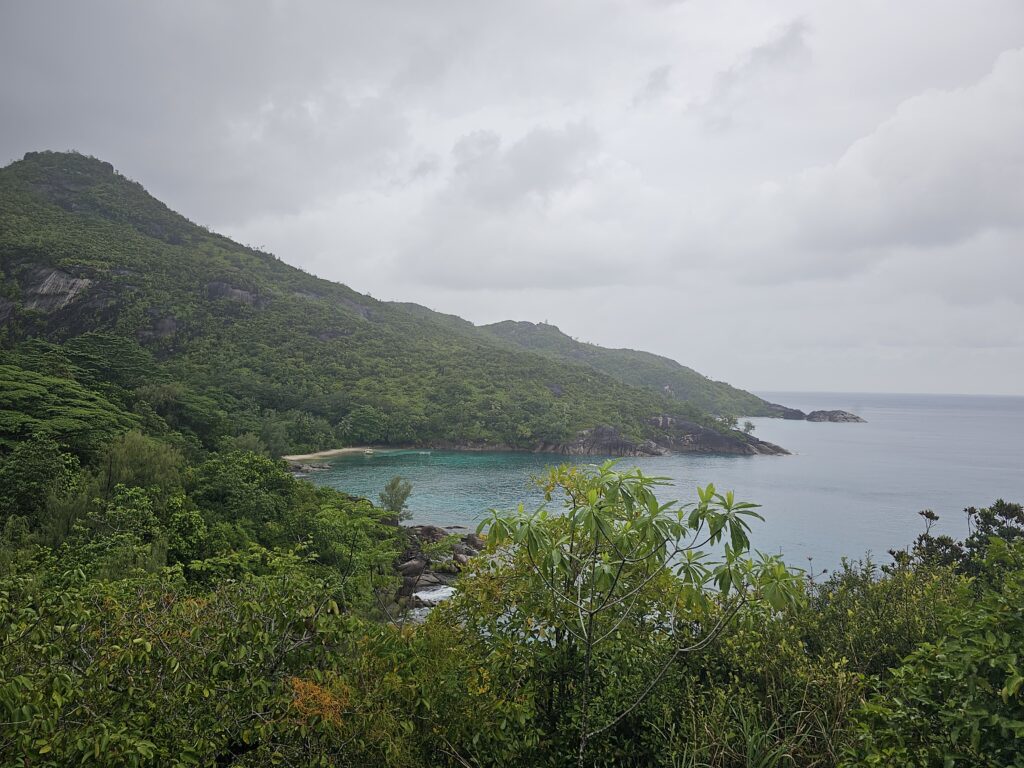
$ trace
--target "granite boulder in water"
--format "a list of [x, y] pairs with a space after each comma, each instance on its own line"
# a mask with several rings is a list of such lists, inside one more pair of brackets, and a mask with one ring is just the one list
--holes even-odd
[[833, 422], [856, 423], [865, 423], [864, 419], [852, 413], [841, 410], [817, 410], [809, 413], [806, 417], [806, 421], [817, 422]]

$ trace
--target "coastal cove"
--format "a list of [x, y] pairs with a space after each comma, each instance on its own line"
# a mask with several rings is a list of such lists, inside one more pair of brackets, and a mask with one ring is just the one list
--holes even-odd
[[[860, 558], [867, 552], [886, 562], [888, 550], [908, 547], [923, 527], [918, 512], [929, 507], [941, 516], [936, 531], [963, 537], [967, 530], [963, 507], [988, 505], [998, 497], [1014, 501], [1024, 497], [1024, 398], [820, 393], [771, 393], [767, 398], [806, 410], [842, 407], [865, 418], [864, 424], [816, 423], [766, 418], [753, 419], [759, 437], [791, 450], [792, 456], [679, 455], [623, 458], [622, 464], [640, 466], [645, 473], [669, 477], [675, 486], [663, 490], [663, 497], [692, 501], [695, 485], [713, 482], [721, 490], [733, 489], [738, 497], [760, 503], [767, 522], [756, 524], [751, 537], [757, 549], [783, 553], [792, 565], [805, 567], [812, 556], [815, 568], [834, 568], [842, 557]], [[529, 479], [555, 462], [594, 463], [601, 458], [513, 452], [379, 450], [370, 457], [359, 451], [317, 460], [330, 468], [310, 475], [314, 482], [373, 499], [391, 476], [400, 475], [414, 483], [410, 504], [412, 523], [473, 528], [489, 508], [509, 509], [521, 502], [533, 507], [543, 500]]]
[[1024, 3], [694, 3], [239, 3], [86, 3], [57, 0], [4, 6], [0, 196], [0, 768], [753, 768], [1024, 768], [1024, 300], [1024, 154]]

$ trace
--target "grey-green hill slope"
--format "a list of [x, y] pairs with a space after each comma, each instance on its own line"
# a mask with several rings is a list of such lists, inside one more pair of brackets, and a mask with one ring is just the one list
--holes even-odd
[[[249, 248], [186, 220], [102, 161], [74, 153], [40, 152], [0, 169], [0, 364], [75, 379], [82, 368], [60, 363], [61, 348], [70, 340], [88, 337], [91, 383], [104, 376], [104, 351], [126, 342], [153, 362], [114, 384], [117, 403], [209, 447], [241, 433], [258, 433], [277, 452], [310, 450], [342, 444], [423, 445], [594, 453], [649, 453], [668, 449], [746, 453], [777, 452], [777, 448], [722, 426], [695, 403], [622, 378], [585, 360], [559, 359], [545, 350], [534, 350], [454, 317], [383, 302], [290, 266], [270, 254]], [[16, 412], [18, 406], [0, 401], [0, 411]], [[0, 421], [15, 432], [23, 421]]]
[[543, 323], [505, 321], [482, 327], [485, 331], [530, 350], [563, 362], [582, 363], [621, 382], [666, 395], [676, 400], [692, 404], [711, 413], [726, 415], [803, 418], [799, 411], [769, 402], [749, 392], [709, 378], [671, 359], [650, 353], [631, 349], [612, 349], [578, 341], [563, 333], [555, 326]]

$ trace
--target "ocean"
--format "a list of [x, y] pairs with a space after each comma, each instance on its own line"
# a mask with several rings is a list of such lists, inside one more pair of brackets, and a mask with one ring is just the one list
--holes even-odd
[[[719, 490], [734, 490], [738, 498], [761, 504], [765, 522], [755, 524], [751, 537], [755, 549], [781, 554], [795, 567], [834, 568], [842, 558], [862, 558], [869, 553], [877, 561], [889, 561], [888, 550], [908, 548], [923, 527], [918, 511], [929, 508], [941, 516], [935, 531], [960, 537], [968, 533], [964, 507], [989, 505], [998, 498], [1024, 502], [1024, 397], [885, 394], [769, 392], [758, 394], [772, 401], [804, 410], [844, 409], [862, 416], [868, 423], [816, 423], [755, 418], [755, 435], [792, 451], [790, 456], [681, 455], [621, 459], [621, 466], [639, 466], [646, 473], [670, 478], [674, 484], [661, 490], [660, 498], [693, 501], [697, 484], [714, 483]], [[522, 502], [530, 509], [543, 501], [529, 479], [554, 462], [597, 463], [600, 457], [561, 457], [548, 454], [408, 451], [370, 455], [346, 455], [329, 460], [331, 469], [313, 474], [314, 482], [374, 499], [390, 477], [399, 474], [413, 483], [409, 504], [413, 523], [474, 527], [489, 508], [512, 509]]]

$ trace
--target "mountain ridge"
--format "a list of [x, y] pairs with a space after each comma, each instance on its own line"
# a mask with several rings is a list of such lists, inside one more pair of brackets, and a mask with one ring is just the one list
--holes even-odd
[[713, 380], [670, 358], [641, 350], [626, 348], [610, 348], [574, 339], [552, 324], [524, 321], [503, 321], [481, 327], [487, 331], [526, 348], [559, 360], [582, 362], [625, 383], [666, 394], [676, 399], [691, 403], [704, 410], [721, 415], [784, 417], [787, 412], [800, 413], [769, 401], [724, 382]]
[[0, 319], [5, 357], [17, 363], [19, 346], [31, 338], [55, 345], [91, 332], [126, 340], [151, 354], [168, 385], [133, 379], [122, 383], [121, 401], [127, 408], [144, 410], [198, 446], [213, 447], [225, 440], [255, 433], [278, 454], [342, 444], [500, 446], [519, 449], [602, 452], [593, 435], [607, 433], [622, 453], [670, 450], [711, 450], [744, 453], [780, 453], [781, 449], [728, 428], [697, 407], [623, 382], [587, 364], [559, 360], [522, 348], [458, 318], [373, 299], [342, 284], [317, 278], [267, 253], [234, 242], [179, 215], [105, 162], [75, 153], [34, 152], [0, 170], [0, 256], [4, 276], [0, 291]]

